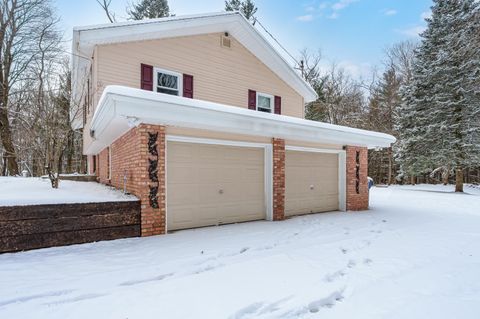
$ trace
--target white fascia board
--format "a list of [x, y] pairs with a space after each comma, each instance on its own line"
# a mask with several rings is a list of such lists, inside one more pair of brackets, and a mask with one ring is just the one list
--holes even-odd
[[86, 154], [92, 155], [98, 153], [104, 148], [108, 146], [134, 126], [141, 123], [148, 124], [173, 126], [247, 135], [279, 138], [302, 141], [342, 145], [363, 146], [371, 148], [382, 147], [388, 147], [397, 140], [392, 135], [318, 122], [291, 117], [254, 111], [243, 108], [199, 100], [186, 98], [119, 86], [108, 86], [104, 91], [100, 100], [93, 118], [91, 128], [94, 132], [94, 142], [84, 150]]

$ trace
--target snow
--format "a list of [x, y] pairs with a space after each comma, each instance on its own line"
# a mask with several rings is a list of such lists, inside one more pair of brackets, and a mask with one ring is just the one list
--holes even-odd
[[117, 201], [124, 201], [139, 200], [135, 197], [130, 195], [126, 195], [122, 192], [111, 187], [108, 187], [95, 182], [80, 182], [59, 180], [59, 189], [53, 189], [49, 179], [38, 178], [8, 177], [0, 177], [0, 206], [30, 205], [43, 204], [76, 203], [102, 202]]
[[138, 124], [166, 125], [207, 130], [218, 132], [240, 134], [261, 137], [271, 137], [330, 144], [366, 146], [370, 148], [383, 147], [390, 147], [397, 139], [393, 136], [388, 134], [349, 127], [299, 118], [295, 117], [264, 112], [253, 112], [247, 108], [165, 94], [117, 85], [108, 85], [104, 89], [93, 116], [90, 129], [94, 132], [95, 140], [86, 147], [85, 154], [92, 155], [97, 153]]
[[453, 186], [418, 185], [405, 187], [371, 188], [371, 210], [357, 213], [336, 212], [299, 217], [280, 222], [264, 221], [182, 231], [163, 236], [128, 239], [0, 255], [0, 318], [150, 318], [357, 318], [361, 319], [390, 318], [477, 318], [480, 311], [480, 194], [479, 188], [465, 187], [469, 194], [453, 194]]

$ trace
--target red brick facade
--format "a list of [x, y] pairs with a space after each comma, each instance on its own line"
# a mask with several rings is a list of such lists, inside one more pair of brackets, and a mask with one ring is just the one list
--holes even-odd
[[110, 161], [109, 156], [109, 148], [107, 147], [98, 154], [98, 156], [97, 177], [100, 183], [106, 184], [110, 185], [109, 170]]
[[273, 149], [273, 220], [283, 220], [285, 216], [284, 217], [285, 201], [285, 140], [281, 139], [276, 139], [272, 139]]
[[368, 151], [366, 147], [362, 147], [346, 146], [346, 153], [346, 209], [352, 211], [367, 210], [369, 205], [368, 174]]
[[[143, 124], [130, 130], [111, 145], [111, 163], [109, 163], [108, 156], [108, 148], [105, 149], [98, 155], [100, 163], [98, 173], [100, 182], [105, 183], [109, 183], [113, 186], [120, 189], [126, 188], [127, 191], [138, 197], [141, 201], [141, 232], [142, 236], [148, 236], [161, 234], [165, 234], [166, 212], [165, 200], [166, 196], [165, 187], [165, 126], [145, 125]], [[156, 159], [149, 153], [148, 146], [149, 133], [158, 133], [157, 141], [158, 163], [157, 174], [158, 176], [158, 208], [153, 208], [150, 204], [150, 186], [157, 186], [156, 183], [150, 181], [148, 172], [149, 164], [149, 159]], [[108, 180], [108, 170], [110, 164], [111, 166], [111, 178]]]
[[[113, 143], [110, 147], [110, 157], [108, 147], [96, 156], [97, 162], [96, 166], [98, 179], [101, 183], [109, 184], [120, 189], [126, 188], [127, 191], [137, 196], [141, 201], [141, 235], [146, 236], [164, 234], [166, 229], [166, 173], [165, 169], [166, 153], [165, 126], [143, 125], [133, 128]], [[367, 175], [368, 159], [368, 148], [348, 146], [346, 150], [346, 210], [356, 211], [368, 209], [369, 200]], [[284, 220], [285, 198], [285, 140], [272, 138], [273, 154], [273, 221]], [[157, 171], [158, 183], [151, 180], [149, 173], [149, 160], [157, 159], [148, 148], [149, 133], [158, 133], [157, 141], [158, 163]], [[158, 186], [158, 208], [152, 207], [150, 195], [150, 186]], [[91, 170], [93, 168], [91, 156], [90, 161]]]

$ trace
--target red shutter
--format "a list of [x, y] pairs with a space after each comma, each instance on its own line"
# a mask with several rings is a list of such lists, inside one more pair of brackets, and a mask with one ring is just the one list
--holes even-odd
[[183, 74], [183, 97], [192, 98], [193, 98], [193, 75]]
[[141, 89], [146, 90], [153, 91], [153, 66], [144, 64], [141, 64]]
[[274, 99], [274, 113], [277, 114], [281, 114], [281, 97], [279, 96], [275, 96]]
[[252, 90], [249, 90], [248, 93], [248, 108], [252, 110], [256, 110], [256, 91]]

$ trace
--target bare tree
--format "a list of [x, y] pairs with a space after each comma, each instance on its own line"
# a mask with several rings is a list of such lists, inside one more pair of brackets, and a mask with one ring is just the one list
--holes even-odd
[[19, 173], [17, 161], [17, 155], [12, 135], [11, 123], [14, 119], [14, 115], [10, 113], [11, 108], [10, 101], [12, 97], [12, 91], [21, 82], [26, 80], [29, 68], [32, 64], [39, 56], [38, 44], [42, 34], [46, 31], [45, 25], [50, 23], [51, 12], [49, 0], [3, 0], [0, 4], [0, 137], [4, 151], [3, 156], [4, 167], [3, 165], [2, 175], [11, 174], [15, 175]]
[[418, 47], [418, 43], [411, 41], [404, 41], [395, 44], [385, 50], [386, 59], [384, 63], [387, 68], [391, 66], [395, 69], [396, 73], [400, 76], [403, 83], [411, 81], [412, 74], [415, 49]]
[[100, 5], [107, 17], [110, 22], [112, 23], [116, 22], [116, 18], [115, 13], [110, 10], [111, 0], [96, 0], [99, 5]]

